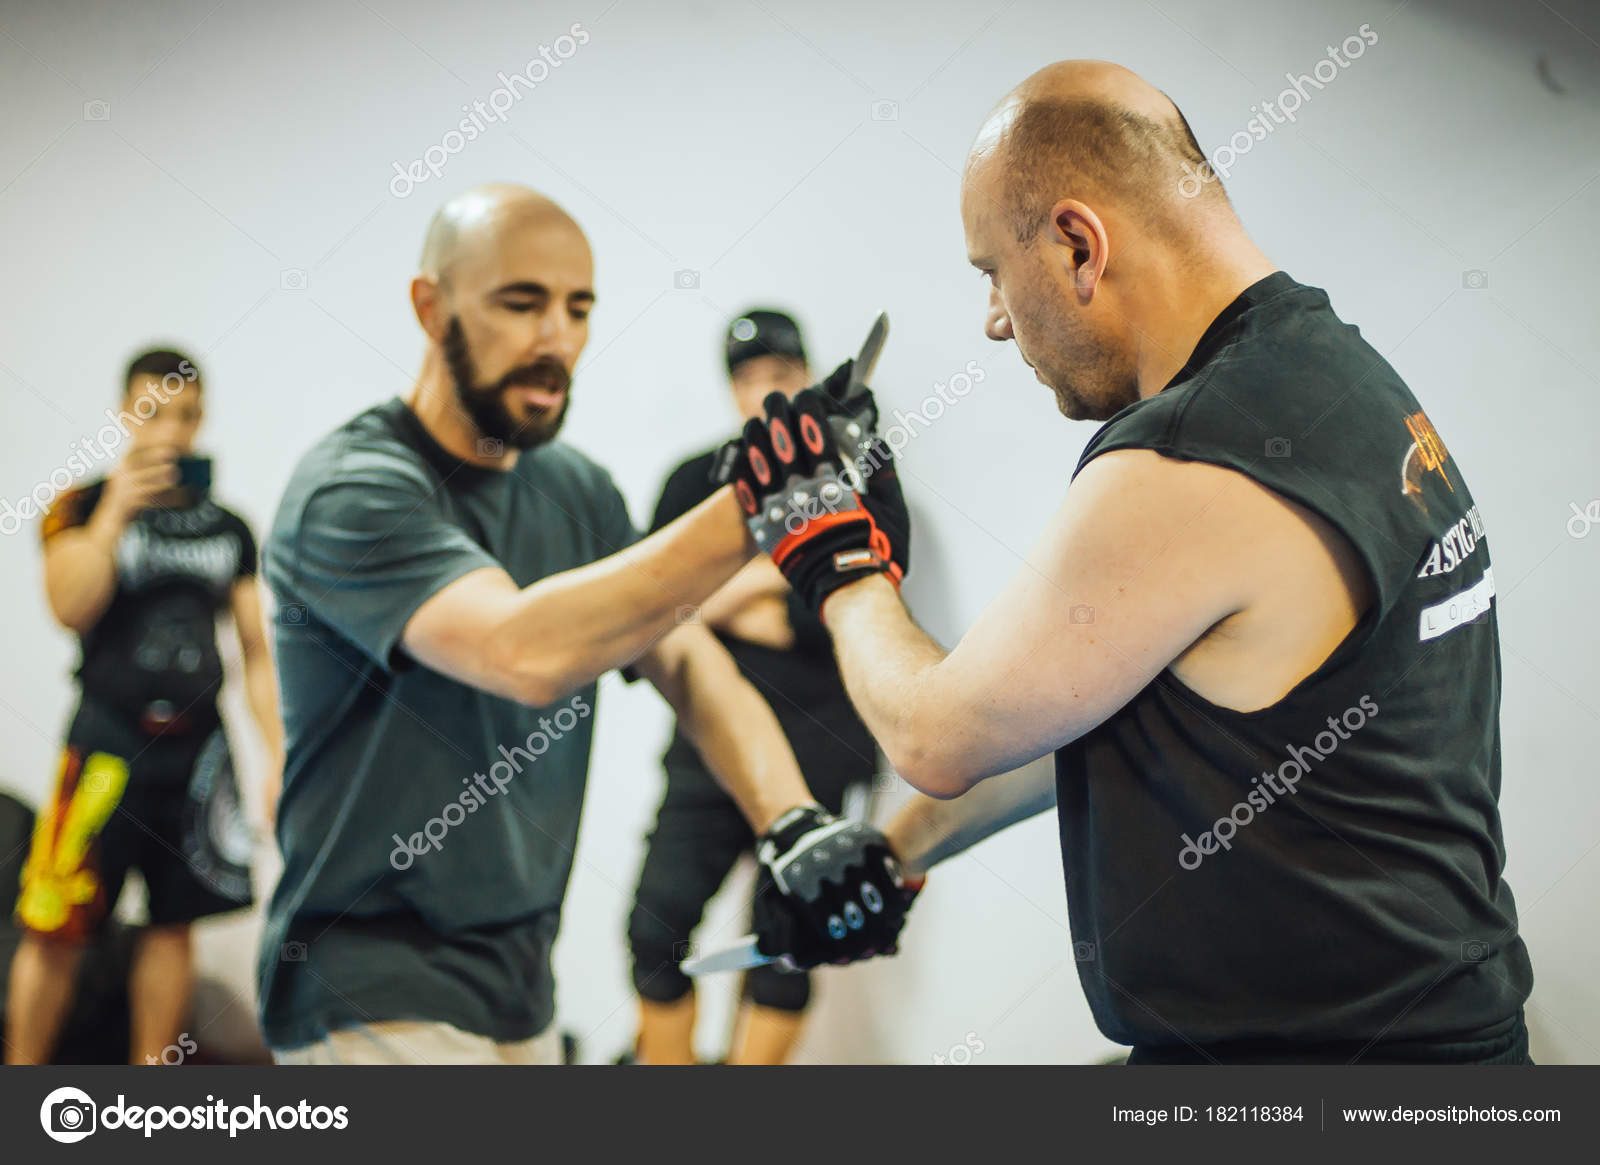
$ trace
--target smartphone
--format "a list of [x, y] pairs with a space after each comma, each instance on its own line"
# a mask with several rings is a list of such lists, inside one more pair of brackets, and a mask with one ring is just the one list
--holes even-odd
[[178, 487], [190, 490], [200, 497], [208, 495], [212, 482], [213, 460], [208, 457], [185, 456], [177, 458]]

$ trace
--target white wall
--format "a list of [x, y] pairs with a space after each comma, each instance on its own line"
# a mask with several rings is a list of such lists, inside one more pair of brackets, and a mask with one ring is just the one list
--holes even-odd
[[[806, 320], [820, 364], [848, 354], [880, 306], [896, 321], [877, 381], [881, 399], [907, 409], [974, 359], [987, 380], [908, 450], [902, 465], [919, 513], [918, 612], [951, 643], [1006, 578], [1058, 499], [1091, 426], [1066, 423], [1013, 352], [982, 339], [980, 278], [964, 265], [956, 176], [973, 130], [1004, 89], [1049, 59], [1097, 55], [1130, 64], [1176, 97], [1209, 151], [1364, 22], [1379, 42], [1236, 165], [1228, 185], [1261, 246], [1297, 278], [1322, 286], [1409, 380], [1468, 474], [1494, 537], [1505, 651], [1505, 823], [1515, 886], [1538, 979], [1530, 1015], [1541, 1060], [1600, 1061], [1600, 943], [1593, 923], [1600, 834], [1591, 756], [1596, 726], [1600, 539], [1568, 536], [1569, 505], [1600, 497], [1593, 450], [1600, 347], [1592, 308], [1600, 193], [1600, 18], [1573, 0], [1502, 15], [1489, 3], [1301, 4], [1224, 0], [1119, 7], [1074, 2], [762, 3], [476, 3], [456, 9], [422, 2], [77, 4], [0, 3], [0, 234], [6, 241], [0, 307], [1, 497], [18, 499], [99, 426], [128, 353], [157, 338], [185, 344], [204, 357], [220, 494], [261, 527], [299, 451], [353, 411], [407, 387], [422, 348], [404, 296], [426, 218], [445, 194], [488, 179], [523, 180], [563, 201], [591, 234], [601, 298], [575, 394], [569, 439], [612, 467], [641, 521], [669, 465], [729, 430], [716, 341], [726, 318], [754, 300], [792, 305]], [[1052, 820], [1036, 819], [938, 871], [897, 960], [828, 974], [805, 1058], [924, 1062], [973, 1036], [983, 1062], [1088, 1060], [1112, 1050], [1094, 1031], [1074, 975]], [[654, 694], [607, 682], [582, 844], [558, 954], [562, 1019], [599, 1059], [627, 1043], [633, 1024], [622, 935], [668, 722]], [[2, 779], [34, 798], [44, 792], [69, 698], [70, 641], [47, 620], [33, 532], [0, 537]], [[575, 21], [590, 42], [406, 199], [390, 194], [393, 162], [409, 162]], [[713, 997], [703, 1035], [712, 1051], [727, 1004]], [[712, 920], [727, 935], [742, 925], [731, 898]], [[208, 958], [225, 963], [238, 938], [213, 942]], [[699, 289], [675, 289], [678, 270], [698, 271]], [[86, 121], [84, 103], [103, 100], [110, 118]], [[1487, 288], [1463, 287], [1467, 269], [1487, 271]], [[896, 102], [896, 120], [874, 119], [875, 101]]]

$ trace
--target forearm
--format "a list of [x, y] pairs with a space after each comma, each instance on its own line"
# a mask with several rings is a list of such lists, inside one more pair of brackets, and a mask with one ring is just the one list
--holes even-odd
[[252, 716], [269, 757], [276, 767], [281, 768], [284, 745], [276, 679], [270, 658], [264, 651], [259, 656], [245, 660], [244, 671], [246, 693]]
[[285, 753], [275, 674], [270, 659], [263, 649], [259, 656], [246, 659], [244, 673], [247, 699], [266, 753], [266, 763], [261, 791], [262, 815], [269, 827], [275, 822], [277, 807], [281, 794]]
[[631, 663], [682, 620], [685, 609], [698, 607], [749, 560], [753, 553], [733, 491], [725, 488], [677, 521], [619, 553], [580, 568], [547, 577], [520, 591], [484, 645], [500, 662], [518, 691], [531, 695], [530, 703], [550, 703], [612, 669]]
[[965, 850], [1006, 828], [1055, 806], [1054, 768], [1043, 759], [1006, 774], [992, 777], [958, 798], [941, 800], [919, 794], [900, 809], [885, 830], [895, 854], [909, 875], [919, 876], [940, 862]]
[[96, 513], [87, 525], [63, 531], [52, 538], [46, 555], [46, 593], [52, 612], [63, 626], [81, 634], [93, 626], [108, 608], [115, 592], [116, 582], [115, 547], [123, 527], [112, 518]]
[[894, 587], [880, 575], [839, 589], [828, 599], [823, 612], [848, 693], [860, 717], [897, 772], [914, 787], [931, 794], [949, 796], [956, 792], [939, 785], [932, 770], [938, 760], [931, 752], [939, 743], [923, 725], [938, 720], [937, 710], [932, 708], [934, 670], [946, 657], [945, 651], [914, 623]]
[[759, 836], [781, 814], [796, 805], [813, 801], [791, 748], [771, 707], [741, 674], [730, 656], [708, 635], [703, 643], [691, 650], [667, 654], [672, 662], [664, 668], [652, 662], [642, 668], [676, 710], [679, 724], [721, 787], [729, 794]]

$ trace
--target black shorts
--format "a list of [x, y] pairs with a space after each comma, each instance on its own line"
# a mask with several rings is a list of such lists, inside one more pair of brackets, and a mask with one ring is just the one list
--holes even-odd
[[251, 905], [249, 858], [253, 842], [241, 812], [226, 735], [215, 714], [197, 720], [198, 729], [182, 734], [148, 735], [125, 718], [86, 700], [79, 708], [69, 730], [53, 795], [39, 813], [16, 907], [17, 925], [38, 935], [80, 942], [95, 934], [115, 906], [129, 869], [138, 869], [147, 887], [150, 924], [177, 924]]

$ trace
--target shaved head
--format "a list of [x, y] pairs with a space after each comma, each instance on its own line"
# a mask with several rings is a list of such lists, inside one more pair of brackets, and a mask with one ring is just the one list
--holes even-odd
[[1103, 420], [1166, 383], [1159, 376], [1177, 371], [1203, 327], [1245, 286], [1272, 268], [1248, 238], [1181, 112], [1163, 92], [1122, 66], [1099, 60], [1060, 61], [1035, 73], [1009, 92], [983, 123], [969, 154], [962, 180], [962, 213], [969, 259], [991, 282], [985, 332], [992, 340], [1012, 342], [1068, 418]]
[[552, 199], [525, 186], [495, 182], [455, 195], [438, 210], [428, 226], [419, 266], [422, 276], [444, 283], [454, 266], [464, 256], [492, 249], [510, 232], [529, 226], [571, 231], [582, 238], [583, 233], [574, 219]]
[[[1063, 197], [1113, 204], [1167, 234], [1186, 222], [1178, 186], [1186, 165], [1199, 170], [1207, 161], [1182, 113], [1166, 95], [1125, 67], [1102, 61], [1064, 61], [1042, 68], [1009, 93], [981, 128], [968, 162], [968, 170], [994, 165], [1003, 176], [996, 192], [1019, 243], [1033, 239], [1047, 220], [1051, 207]], [[1200, 197], [1226, 201], [1219, 181], [1204, 182]]]

